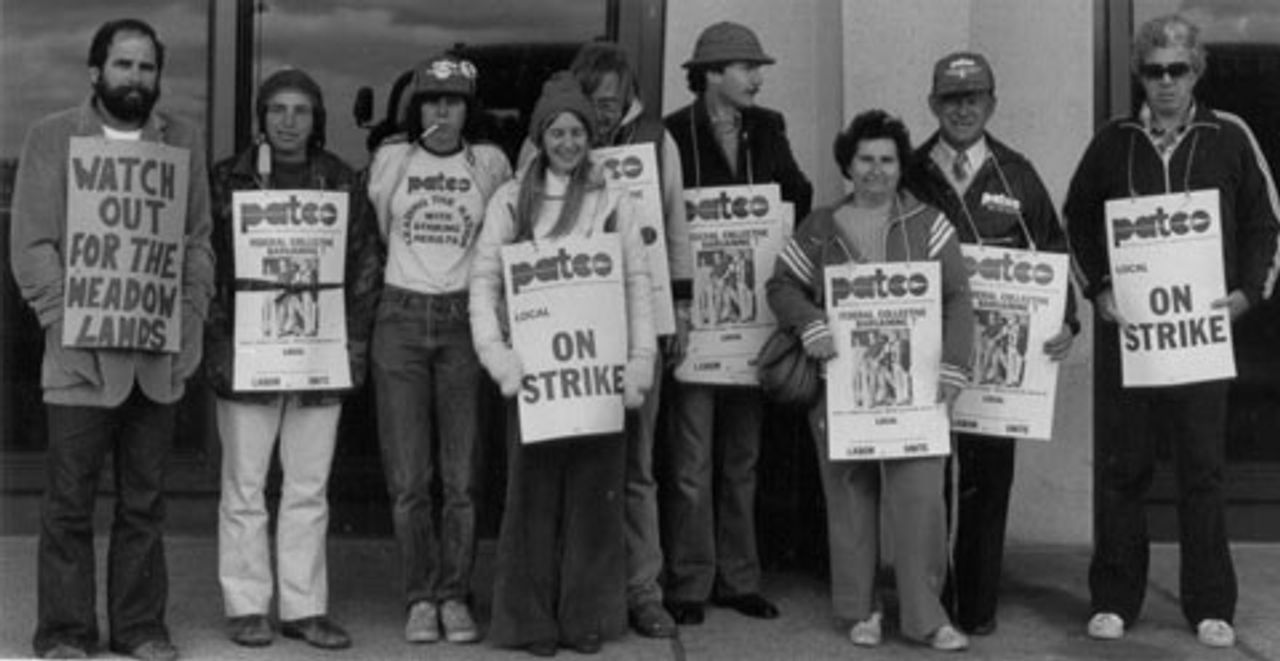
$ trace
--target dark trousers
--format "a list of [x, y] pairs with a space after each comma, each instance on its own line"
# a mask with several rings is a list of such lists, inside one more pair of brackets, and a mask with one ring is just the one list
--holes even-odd
[[621, 434], [549, 441], [524, 446], [518, 441], [519, 425], [514, 403], [510, 401], [508, 420], [508, 490], [498, 543], [490, 640], [499, 646], [518, 647], [539, 641], [575, 642], [591, 634], [607, 639], [621, 635], [626, 630], [626, 553], [624, 520], [626, 445]]
[[[1095, 407], [1103, 429], [1114, 431], [1096, 444], [1096, 540], [1089, 576], [1093, 612], [1114, 612], [1131, 624], [1139, 615], [1146, 590], [1149, 561], [1149, 543], [1143, 499], [1151, 484], [1155, 464], [1158, 429], [1166, 435], [1176, 465], [1180, 551], [1180, 589], [1183, 614], [1192, 626], [1207, 617], [1232, 621], [1237, 598], [1237, 583], [1226, 532], [1223, 482], [1228, 382], [1222, 381], [1167, 388], [1120, 389], [1119, 374], [1109, 374], [1116, 388]], [[1118, 368], [1118, 358], [1106, 363], [1114, 373]]]
[[[944, 591], [944, 602], [954, 623], [967, 631], [994, 621], [996, 616], [1009, 502], [1015, 467], [1015, 440], [957, 433], [955, 437], [957, 451], [951, 461], [959, 461], [958, 511], [956, 517], [955, 543], [952, 566]], [[953, 471], [947, 470], [947, 495], [949, 506], [952, 493], [950, 484]]]
[[92, 650], [99, 638], [95, 605], [95, 573], [93, 515], [101, 470], [108, 452], [114, 452], [114, 483], [116, 495], [108, 556], [107, 605], [111, 648], [125, 652], [150, 639], [169, 640], [164, 618], [168, 586], [162, 534], [164, 516], [163, 479], [174, 430], [176, 406], [157, 404], [136, 390], [117, 408], [48, 405], [47, 485], [42, 507], [42, 525], [38, 551], [38, 623], [32, 646], [38, 655], [61, 642]]
[[[483, 372], [473, 347], [469, 323], [467, 294], [427, 295], [387, 286], [378, 306], [372, 345], [372, 370], [376, 391], [380, 448], [392, 509], [394, 529], [400, 551], [406, 604], [422, 601], [464, 600], [469, 595], [475, 548]], [[440, 498], [434, 497], [434, 485], [438, 483]]]

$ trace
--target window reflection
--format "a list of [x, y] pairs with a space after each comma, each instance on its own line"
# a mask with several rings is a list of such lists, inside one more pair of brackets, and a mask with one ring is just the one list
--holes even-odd
[[258, 25], [260, 43], [254, 73], [257, 81], [285, 64], [305, 69], [321, 84], [329, 117], [328, 147], [357, 168], [368, 163], [367, 130], [356, 125], [352, 111], [358, 89], [365, 85], [374, 89], [373, 126], [386, 121], [398, 78], [417, 62], [436, 52], [454, 48], [477, 65], [480, 72], [478, 94], [489, 115], [489, 137], [504, 147], [513, 159], [524, 132], [526, 118], [545, 78], [554, 70], [566, 67], [580, 43], [607, 35], [607, 0], [475, 0], [425, 3], [409, 0], [386, 0], [357, 4], [332, 0], [267, 0], [259, 4]]

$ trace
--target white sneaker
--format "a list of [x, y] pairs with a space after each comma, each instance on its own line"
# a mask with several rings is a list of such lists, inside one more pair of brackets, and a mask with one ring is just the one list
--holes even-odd
[[1092, 638], [1102, 640], [1117, 640], [1123, 637], [1125, 630], [1125, 624], [1122, 618], [1117, 614], [1109, 612], [1100, 612], [1094, 614], [1090, 619], [1087, 626], [1087, 633]]
[[939, 651], [961, 651], [967, 649], [969, 645], [969, 641], [967, 636], [959, 631], [951, 624], [944, 624], [928, 637], [928, 641], [932, 649]]
[[406, 641], [413, 643], [433, 643], [440, 640], [440, 628], [438, 618], [438, 610], [435, 604], [427, 600], [415, 602], [410, 609], [406, 622], [404, 632]]
[[466, 604], [459, 600], [448, 600], [440, 607], [440, 618], [444, 631], [446, 640], [451, 643], [470, 643], [475, 642], [479, 639], [478, 628]]
[[850, 630], [849, 637], [855, 645], [863, 647], [874, 647], [880, 645], [882, 641], [882, 629], [881, 624], [882, 616], [881, 612], [874, 612], [866, 619], [855, 623]]
[[1235, 633], [1231, 624], [1221, 619], [1204, 619], [1197, 624], [1197, 637], [1200, 643], [1208, 647], [1223, 648], [1233, 647], [1235, 643]]

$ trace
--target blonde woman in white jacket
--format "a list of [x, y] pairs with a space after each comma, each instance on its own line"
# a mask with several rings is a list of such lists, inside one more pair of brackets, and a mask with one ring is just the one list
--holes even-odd
[[[537, 656], [551, 656], [561, 646], [585, 653], [598, 652], [604, 640], [626, 632], [626, 556], [624, 526], [625, 445], [623, 434], [521, 445], [515, 401], [508, 404], [508, 475], [507, 498], [499, 539], [490, 640], [499, 646], [521, 648]], [[623, 373], [625, 406], [637, 409], [651, 385], [655, 351], [650, 282], [638, 226], [627, 195], [609, 191], [588, 162], [594, 111], [575, 80], [564, 73], [549, 79], [532, 114], [531, 133], [540, 153], [515, 181], [506, 183], [490, 200], [471, 275], [471, 323], [477, 354], [505, 397], [513, 398], [520, 389], [524, 366], [504, 334], [501, 246], [522, 241], [617, 231], [623, 245], [629, 358]]]

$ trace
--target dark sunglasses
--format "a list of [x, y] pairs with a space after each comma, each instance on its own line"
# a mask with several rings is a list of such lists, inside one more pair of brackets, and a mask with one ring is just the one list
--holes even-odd
[[1139, 66], [1139, 73], [1144, 79], [1153, 80], [1162, 80], [1166, 74], [1172, 79], [1177, 80], [1191, 73], [1192, 69], [1190, 64], [1185, 62], [1176, 62], [1165, 65], [1155, 64], [1143, 64]]

